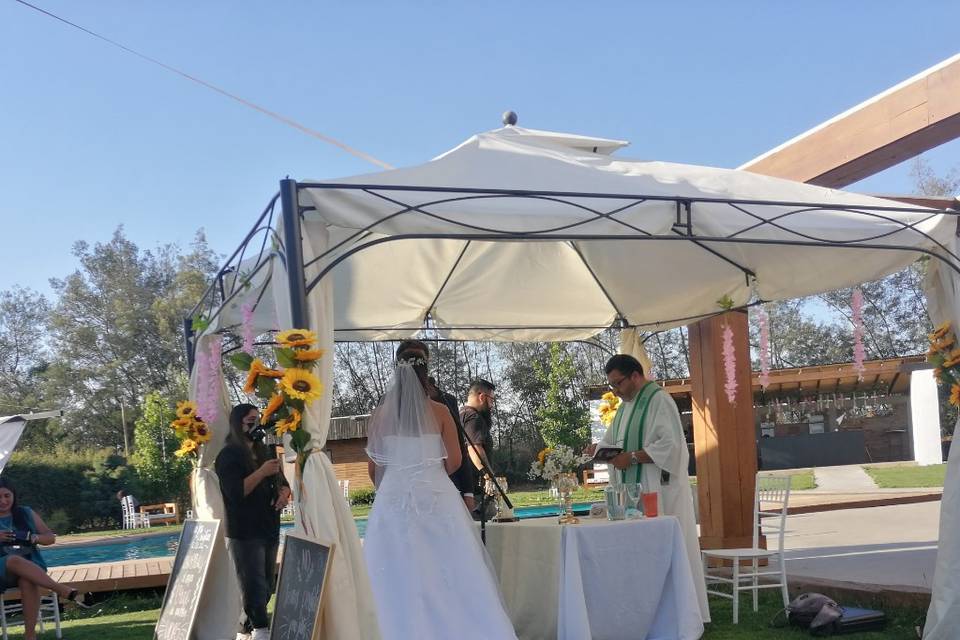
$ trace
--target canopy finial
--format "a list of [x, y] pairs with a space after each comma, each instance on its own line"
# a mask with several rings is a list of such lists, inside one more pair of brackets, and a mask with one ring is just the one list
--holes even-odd
[[518, 117], [517, 113], [511, 110], [503, 112], [502, 121], [505, 126], [512, 126], [516, 125], [518, 121]]

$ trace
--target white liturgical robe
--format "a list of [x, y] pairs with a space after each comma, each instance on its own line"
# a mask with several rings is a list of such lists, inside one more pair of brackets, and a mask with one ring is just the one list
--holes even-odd
[[[677, 407], [670, 395], [658, 387], [649, 399], [644, 416], [642, 448], [655, 464], [642, 464], [641, 481], [644, 492], [658, 492], [658, 513], [674, 516], [679, 520], [704, 622], [710, 622], [710, 617], [691, 488], [688, 473], [689, 455]], [[623, 447], [629, 428], [627, 423], [633, 411], [634, 402], [642, 395], [638, 393], [633, 402], [622, 401], [616, 416], [602, 439], [603, 443]], [[621, 484], [623, 474], [610, 463], [610, 481], [613, 486]], [[662, 471], [669, 472], [669, 480], [666, 484], [662, 482]]]

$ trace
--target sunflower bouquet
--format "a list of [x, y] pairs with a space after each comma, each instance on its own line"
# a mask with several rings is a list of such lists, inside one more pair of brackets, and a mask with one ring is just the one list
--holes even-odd
[[927, 353], [927, 361], [935, 365], [935, 375], [938, 382], [942, 384], [946, 383], [951, 384], [949, 402], [955, 406], [960, 406], [960, 348], [957, 344], [956, 337], [949, 322], [946, 322], [936, 328], [933, 333], [929, 334], [930, 347]]
[[601, 402], [598, 408], [600, 422], [605, 426], [609, 427], [613, 420], [619, 407], [621, 400], [612, 392], [605, 392], [601, 398]]
[[211, 439], [211, 431], [204, 421], [197, 414], [197, 406], [195, 402], [189, 401], [182, 401], [176, 405], [176, 419], [171, 422], [170, 426], [174, 431], [181, 447], [174, 454], [178, 457], [190, 457], [194, 459], [198, 458], [201, 446]]
[[323, 385], [312, 370], [324, 354], [323, 350], [313, 348], [316, 343], [316, 335], [311, 330], [291, 329], [276, 334], [277, 346], [273, 349], [278, 367], [274, 368], [268, 366], [259, 358], [243, 351], [231, 356], [231, 361], [238, 369], [248, 372], [243, 390], [246, 394], [254, 394], [265, 404], [260, 423], [265, 426], [272, 425], [277, 436], [290, 435], [291, 446], [297, 453], [298, 462], [302, 467], [308, 455], [309, 433], [301, 428], [303, 415], [307, 406], [317, 400], [322, 395]]

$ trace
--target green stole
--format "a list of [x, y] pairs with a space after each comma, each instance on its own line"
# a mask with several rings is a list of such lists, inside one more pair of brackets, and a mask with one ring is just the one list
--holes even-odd
[[[623, 451], [634, 451], [643, 449], [644, 425], [650, 400], [660, 387], [654, 381], [648, 381], [638, 393], [629, 416], [626, 421], [626, 432], [624, 436]], [[620, 478], [623, 483], [641, 483], [642, 464], [637, 464], [620, 471]], [[614, 432], [614, 443], [619, 442], [620, 438], [624, 412], [622, 403], [615, 417]]]

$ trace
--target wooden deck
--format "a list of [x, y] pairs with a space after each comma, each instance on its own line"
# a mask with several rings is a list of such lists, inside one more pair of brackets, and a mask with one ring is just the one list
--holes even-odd
[[[51, 567], [48, 572], [51, 577], [58, 582], [72, 585], [82, 592], [107, 592], [166, 586], [172, 566], [173, 556], [165, 557], [90, 564], [71, 565], [59, 567]], [[8, 592], [12, 595], [16, 592]]]

